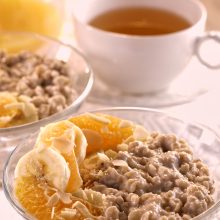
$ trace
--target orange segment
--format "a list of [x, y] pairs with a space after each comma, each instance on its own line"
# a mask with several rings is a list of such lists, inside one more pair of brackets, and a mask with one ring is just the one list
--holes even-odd
[[[115, 149], [117, 145], [121, 143], [124, 140], [131, 136], [133, 132], [133, 127], [132, 125], [125, 127], [120, 126], [120, 125], [123, 120], [119, 118], [109, 115], [98, 113], [94, 115], [104, 119], [108, 119], [105, 121], [99, 120], [94, 117], [90, 114], [84, 114], [70, 118], [69, 120], [79, 127], [83, 130], [88, 142], [87, 150], [87, 154], [90, 154], [100, 150]], [[90, 140], [93, 138], [95, 141]]]
[[[69, 220], [69, 219], [74, 220], [84, 220], [83, 215], [77, 215], [73, 217], [63, 217], [61, 218], [62, 214], [61, 214], [64, 209], [65, 211], [65, 208], [69, 208], [73, 207], [71, 206], [77, 201], [73, 199], [69, 204], [65, 204], [59, 200], [56, 204], [52, 205], [53, 206], [48, 205], [48, 197], [47, 199], [44, 189], [39, 186], [45, 184], [35, 177], [31, 176], [33, 177], [23, 177], [15, 180], [15, 194], [21, 205], [26, 211], [37, 219], [40, 220], [58, 220], [62, 219]], [[93, 215], [99, 215], [101, 211], [97, 211], [95, 208], [91, 211]]]
[[[47, 147], [48, 147], [52, 146], [55, 138], [59, 138], [62, 137], [64, 138], [63, 142], [64, 141], [68, 142], [71, 148], [71, 150], [73, 149], [75, 144], [74, 142], [75, 136], [73, 132], [71, 132], [73, 126], [72, 125], [69, 121], [60, 121], [58, 122], [53, 123], [46, 125], [48, 126], [43, 127], [38, 137], [36, 142], [36, 146], [40, 145], [42, 143]], [[62, 146], [65, 148], [67, 143]]]
[[83, 183], [79, 170], [76, 157], [74, 151], [70, 154], [63, 154], [63, 156], [68, 163], [68, 164], [70, 171], [71, 175], [70, 176], [69, 182], [66, 189], [67, 192], [72, 192], [76, 191], [81, 187]]
[[[16, 180], [15, 191], [16, 196], [20, 203], [25, 209], [28, 213], [30, 213], [38, 219], [43, 220], [47, 220], [51, 219], [52, 211], [52, 207], [50, 207], [46, 205], [48, 201], [44, 193], [43, 189], [39, 187], [39, 180], [38, 180], [34, 177], [24, 177]], [[65, 205], [60, 202], [57, 203], [55, 207], [55, 214], [59, 212], [64, 206]], [[67, 206], [66, 204], [65, 207]]]

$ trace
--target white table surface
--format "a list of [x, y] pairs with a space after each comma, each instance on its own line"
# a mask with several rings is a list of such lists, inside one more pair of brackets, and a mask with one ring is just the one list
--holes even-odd
[[16, 211], [12, 208], [6, 199], [4, 194], [3, 191], [0, 191], [0, 210], [1, 214], [0, 215], [0, 219], [5, 220], [22, 220], [23, 218], [18, 215]]

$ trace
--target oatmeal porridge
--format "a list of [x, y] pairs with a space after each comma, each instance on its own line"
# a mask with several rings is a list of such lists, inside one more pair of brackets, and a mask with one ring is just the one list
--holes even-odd
[[33, 104], [37, 111], [38, 120], [49, 116], [61, 111], [71, 104], [74, 99], [76, 98], [77, 94], [73, 87], [73, 83], [70, 79], [69, 71], [66, 63], [62, 61], [48, 58], [27, 51], [16, 54], [8, 54], [4, 51], [0, 51], [0, 92], [16, 93], [16, 96], [27, 96], [26, 101]]
[[[38, 219], [66, 219], [129, 220], [188, 220], [204, 212], [213, 205], [214, 181], [210, 176], [208, 166], [193, 155], [191, 148], [186, 141], [171, 134], [162, 134], [158, 132], [149, 132], [143, 127], [132, 122], [109, 115], [87, 113], [67, 120], [49, 124], [41, 129], [34, 148], [20, 159], [15, 170], [15, 192], [18, 200], [24, 209]], [[42, 198], [37, 200], [33, 198]]]

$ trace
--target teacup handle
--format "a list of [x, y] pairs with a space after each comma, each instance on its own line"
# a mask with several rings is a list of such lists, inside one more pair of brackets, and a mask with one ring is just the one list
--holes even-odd
[[220, 43], [220, 35], [215, 32], [208, 32], [206, 35], [201, 37], [197, 38], [195, 46], [195, 54], [201, 63], [207, 67], [211, 69], [220, 69], [220, 64], [213, 65], [207, 62], [202, 56], [200, 52], [200, 49], [203, 43], [210, 39], [216, 41], [214, 42]]

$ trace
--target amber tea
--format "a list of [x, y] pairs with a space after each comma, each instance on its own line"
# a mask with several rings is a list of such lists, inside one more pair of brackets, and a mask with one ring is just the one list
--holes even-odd
[[158, 35], [171, 33], [183, 30], [191, 26], [190, 22], [184, 18], [172, 12], [160, 9], [153, 8], [149, 8], [145, 7], [146, 8], [125, 8], [108, 11], [93, 18], [89, 23], [92, 26], [106, 31], [118, 33], [122, 34], [135, 35]]

